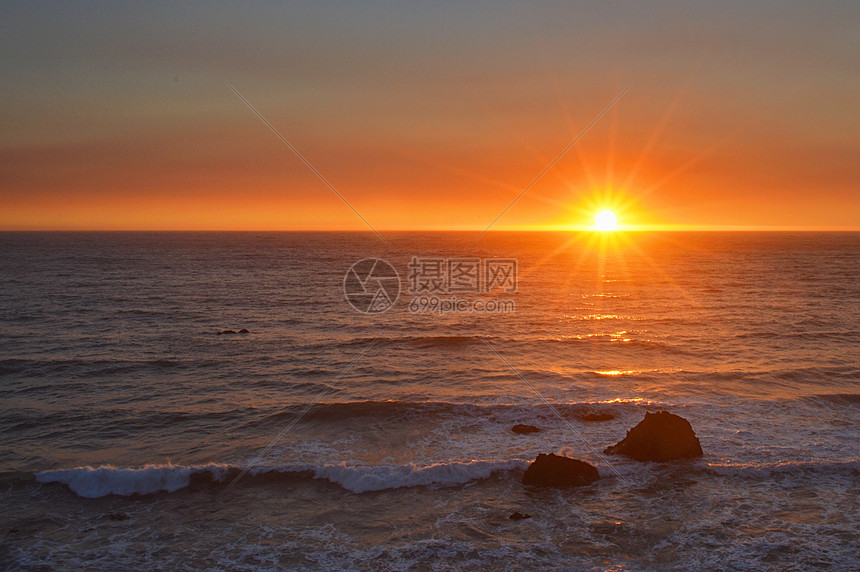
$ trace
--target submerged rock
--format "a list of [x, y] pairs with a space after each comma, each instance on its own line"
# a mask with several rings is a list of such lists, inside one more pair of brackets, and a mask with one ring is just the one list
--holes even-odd
[[531, 425], [521, 424], [516, 424], [511, 429], [514, 433], [521, 434], [526, 434], [539, 432], [542, 430], [539, 428]]
[[591, 412], [593, 413], [588, 413], [582, 416], [580, 420], [587, 422], [595, 422], [606, 421], [615, 419], [615, 416], [613, 414], [604, 412], [598, 413]]
[[531, 515], [527, 514], [521, 513], [517, 511], [515, 512], [509, 516], [509, 519], [514, 520], [518, 520], [531, 518]]
[[237, 332], [233, 330], [225, 330], [223, 331], [219, 331], [217, 335], [228, 334], [237, 334]]
[[599, 479], [599, 473], [594, 466], [582, 461], [552, 454], [539, 454], [536, 459], [525, 471], [522, 481], [523, 485], [548, 486], [558, 487], [565, 486], [579, 486], [586, 485]]
[[678, 459], [701, 457], [703, 453], [700, 443], [688, 421], [682, 417], [663, 411], [653, 413], [647, 413], [642, 421], [629, 431], [624, 439], [615, 445], [609, 447], [604, 450], [604, 454], [620, 454], [641, 461], [663, 462]]

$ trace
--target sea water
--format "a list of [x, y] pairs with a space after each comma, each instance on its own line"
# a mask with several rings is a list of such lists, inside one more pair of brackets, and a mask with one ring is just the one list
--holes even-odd
[[[7, 569], [494, 569], [697, 570], [858, 569], [860, 562], [860, 236], [855, 233], [499, 233], [475, 241], [475, 233], [386, 233], [387, 244], [371, 233], [0, 233], [0, 376], [0, 565]], [[667, 410], [690, 420], [706, 454], [698, 459], [656, 464], [602, 454], [650, 411]], [[523, 470], [537, 454], [553, 452], [595, 464], [603, 478], [588, 487], [536, 490], [520, 485]], [[386, 311], [357, 312], [344, 293], [350, 267], [366, 258], [382, 260], [397, 272], [399, 283]], [[484, 283], [474, 291], [456, 290], [452, 276], [419, 290], [415, 268], [447, 268], [455, 261], [476, 264]], [[509, 261], [515, 281], [487, 291], [486, 265], [493, 260]], [[443, 301], [494, 301], [499, 311], [443, 311]], [[520, 436], [510, 430], [517, 422], [538, 426], [539, 432]], [[587, 421], [591, 413], [609, 414], [606, 421]], [[511, 521], [514, 510], [532, 517]]]

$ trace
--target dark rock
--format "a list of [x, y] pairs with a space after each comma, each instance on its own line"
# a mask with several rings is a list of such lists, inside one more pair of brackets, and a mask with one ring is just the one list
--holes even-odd
[[233, 330], [226, 330], [218, 332], [218, 335], [227, 334], [237, 334], [237, 332]]
[[509, 516], [509, 519], [514, 520], [518, 520], [531, 518], [531, 515], [525, 514], [517, 511], [515, 512]]
[[539, 432], [542, 430], [537, 427], [529, 425], [523, 424], [517, 424], [512, 427], [512, 432], [519, 434], [527, 434]]
[[651, 461], [662, 462], [678, 459], [701, 457], [703, 453], [700, 443], [688, 421], [682, 417], [663, 411], [655, 413], [646, 413], [645, 418], [627, 433], [626, 437], [618, 443], [605, 449], [604, 454], [620, 454], [641, 461]]
[[589, 413], [582, 416], [580, 420], [587, 422], [595, 422], [606, 421], [611, 420], [616, 418], [612, 413], [603, 413]]
[[124, 512], [113, 512], [115, 513], [110, 513], [105, 516], [106, 519], [114, 521], [120, 521], [127, 520], [131, 516]]
[[249, 330], [242, 328], [244, 329], [239, 330], [238, 334], [246, 334], [250, 333]]
[[599, 473], [594, 466], [582, 461], [552, 454], [539, 454], [536, 459], [525, 471], [522, 481], [523, 485], [550, 486], [579, 486], [586, 485], [599, 479]]

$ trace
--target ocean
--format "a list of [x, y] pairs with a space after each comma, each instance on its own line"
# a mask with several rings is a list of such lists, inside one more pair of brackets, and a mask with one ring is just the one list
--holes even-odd
[[[389, 245], [371, 233], [112, 233], [0, 233], [0, 568], [15, 570], [279, 570], [486, 570], [857, 570], [860, 560], [860, 233], [696, 233], [492, 232], [474, 243], [475, 233], [384, 233]], [[602, 453], [651, 411], [667, 410], [689, 420], [705, 452], [700, 459], [646, 464]], [[565, 489], [523, 487], [522, 472], [539, 452], [564, 454], [594, 464], [602, 478], [589, 486]], [[518, 422], [538, 426], [542, 431], [522, 436], [510, 430]], [[511, 521], [513, 511], [531, 516]]]

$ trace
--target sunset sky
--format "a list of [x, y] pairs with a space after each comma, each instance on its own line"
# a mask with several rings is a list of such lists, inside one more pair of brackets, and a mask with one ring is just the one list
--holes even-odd
[[0, 111], [0, 229], [319, 229], [366, 230], [364, 223], [296, 157], [230, 89], [228, 81], [377, 229], [484, 229], [630, 82], [635, 84], [530, 191], [495, 224], [494, 229], [576, 228], [591, 225], [596, 212], [610, 208], [627, 228], [763, 228], [860, 229], [860, 3], [854, 2], [541, 2], [390, 2], [192, 3], [29, 2], [0, 4], [0, 71], [4, 80]]

